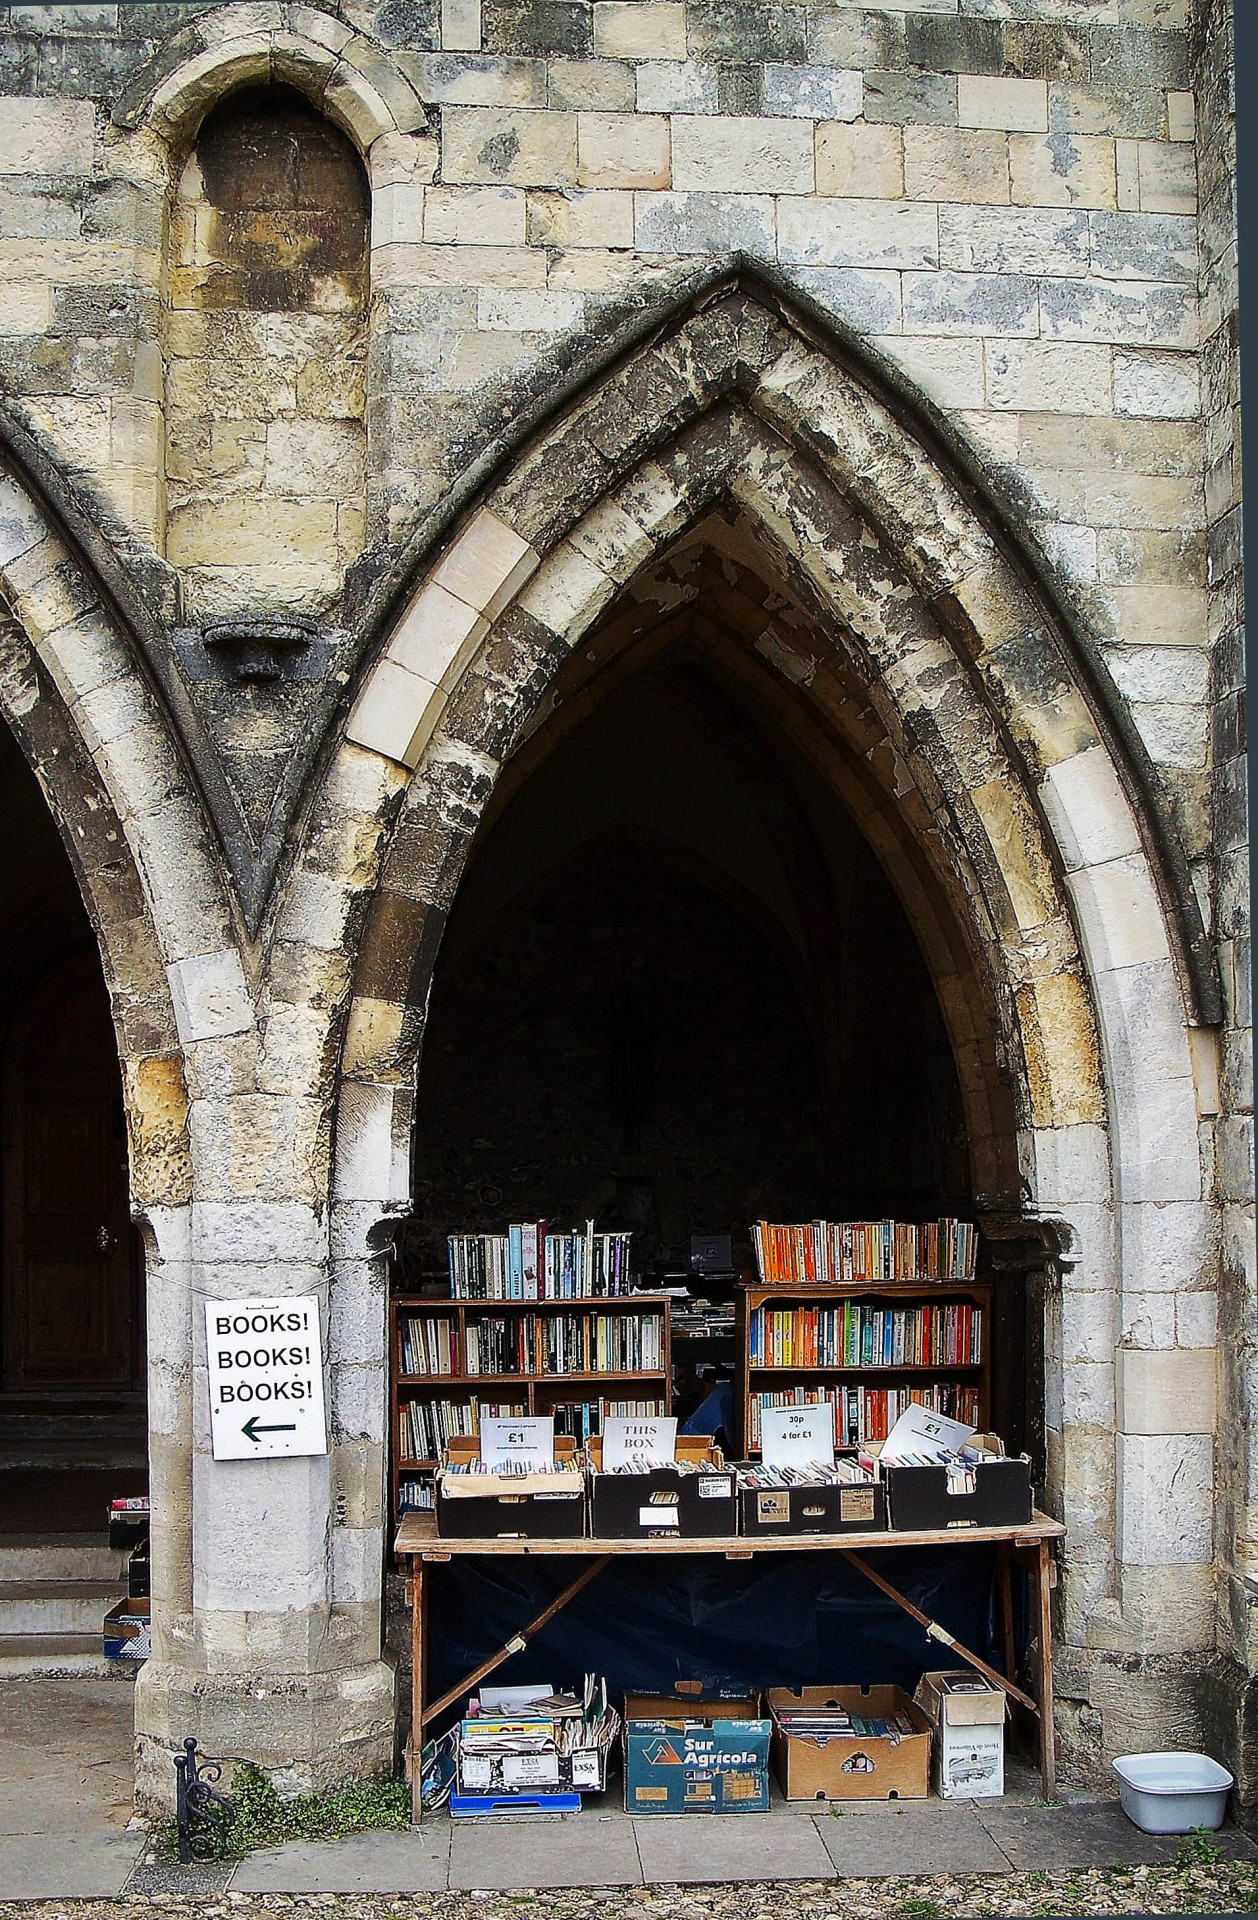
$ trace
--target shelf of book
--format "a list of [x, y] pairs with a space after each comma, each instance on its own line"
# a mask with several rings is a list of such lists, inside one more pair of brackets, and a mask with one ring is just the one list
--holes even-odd
[[932, 1279], [822, 1284], [807, 1281], [743, 1284], [737, 1295], [737, 1327], [741, 1369], [738, 1442], [742, 1458], [759, 1452], [760, 1414], [764, 1406], [804, 1404], [827, 1398], [834, 1403], [836, 1443], [845, 1446], [883, 1437], [908, 1403], [915, 1400], [983, 1429], [990, 1421], [991, 1283], [977, 1279]]
[[[485, 1416], [555, 1412], [557, 1429], [581, 1441], [600, 1429], [607, 1411], [639, 1416], [671, 1412], [670, 1299], [653, 1293], [601, 1295], [551, 1299], [459, 1299], [399, 1295], [390, 1304], [391, 1489], [395, 1514], [414, 1504], [419, 1489], [403, 1484], [409, 1476], [431, 1474], [451, 1433], [474, 1433]], [[501, 1357], [504, 1344], [515, 1352], [515, 1367], [480, 1372], [481, 1346]], [[596, 1365], [569, 1366], [561, 1362], [594, 1357]], [[596, 1364], [600, 1357], [620, 1364]], [[469, 1369], [469, 1328], [473, 1366]]]

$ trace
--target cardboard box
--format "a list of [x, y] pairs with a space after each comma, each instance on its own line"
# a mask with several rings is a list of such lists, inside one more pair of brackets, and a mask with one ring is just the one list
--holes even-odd
[[586, 1455], [589, 1466], [590, 1534], [604, 1538], [697, 1537], [734, 1536], [738, 1528], [734, 1471], [725, 1468], [721, 1451], [702, 1437], [678, 1436], [676, 1443], [677, 1458], [713, 1466], [719, 1471], [684, 1474], [671, 1465], [661, 1465], [644, 1474], [602, 1473], [602, 1440], [596, 1436], [587, 1442]]
[[[772, 1717], [773, 1768], [787, 1800], [911, 1799], [928, 1797], [932, 1732], [926, 1714], [897, 1686], [877, 1685], [864, 1689], [858, 1686], [786, 1688], [770, 1690], [765, 1698]], [[869, 1720], [888, 1720], [903, 1713], [914, 1725], [912, 1734], [799, 1736], [787, 1732], [777, 1716], [787, 1708], [838, 1707]]]
[[974, 1467], [960, 1472], [946, 1466], [913, 1466], [880, 1463], [881, 1476], [886, 1482], [892, 1530], [917, 1531], [1029, 1524], [1032, 1516], [1032, 1491], [1027, 1457], [1006, 1458], [1001, 1441], [995, 1435], [975, 1435], [970, 1444], [983, 1450], [989, 1457]]
[[768, 1812], [770, 1721], [761, 1716], [759, 1696], [721, 1700], [659, 1696], [625, 1695], [624, 1708], [625, 1808], [635, 1814]]
[[793, 1534], [835, 1534], [886, 1530], [888, 1524], [886, 1490], [878, 1479], [872, 1478], [866, 1484], [827, 1484], [766, 1489], [740, 1486], [738, 1493], [740, 1531], [747, 1535]]
[[[1001, 1689], [988, 1687], [972, 1668], [923, 1674], [914, 1698], [931, 1723], [935, 1739], [934, 1780], [941, 1798], [963, 1799], [1003, 1796], [1004, 1730], [1008, 1700]], [[948, 1682], [962, 1682], [965, 1691], [949, 1692]]]
[[127, 1659], [139, 1662], [148, 1658], [151, 1652], [151, 1619], [149, 1598], [125, 1598], [106, 1614], [103, 1626], [103, 1653], [105, 1657]]
[[[533, 1473], [508, 1480], [491, 1475], [448, 1475], [442, 1466], [434, 1479], [437, 1534], [460, 1538], [571, 1538], [584, 1536], [586, 1511], [585, 1475], [568, 1470]], [[479, 1440], [474, 1436], [454, 1436], [447, 1445], [445, 1463], [479, 1459]], [[569, 1436], [557, 1436], [554, 1443], [555, 1460], [574, 1461], [578, 1444]]]

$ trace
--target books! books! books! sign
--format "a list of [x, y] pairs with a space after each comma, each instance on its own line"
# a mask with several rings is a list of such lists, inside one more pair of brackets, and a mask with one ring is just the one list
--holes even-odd
[[217, 1461], [327, 1454], [328, 1448], [319, 1303], [316, 1295], [204, 1302], [213, 1456]]

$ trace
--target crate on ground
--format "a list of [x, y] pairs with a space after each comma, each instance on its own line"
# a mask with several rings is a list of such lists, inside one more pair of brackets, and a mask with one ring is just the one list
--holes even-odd
[[106, 1615], [103, 1626], [103, 1655], [108, 1658], [125, 1659], [139, 1662], [147, 1659], [151, 1652], [151, 1616], [149, 1598], [128, 1598], [119, 1601]]
[[774, 1770], [787, 1800], [907, 1799], [928, 1797], [932, 1732], [926, 1715], [903, 1690], [893, 1685], [775, 1688], [765, 1695], [771, 1717]]
[[951, 1671], [924, 1673], [913, 1696], [931, 1723], [934, 1740], [934, 1784], [941, 1797], [955, 1799], [1003, 1796], [1004, 1731], [1007, 1708], [1006, 1694], [988, 1683], [972, 1668]]
[[626, 1694], [624, 1704], [625, 1807], [636, 1815], [651, 1814], [768, 1812], [770, 1721], [762, 1716], [759, 1695], [705, 1699], [698, 1693], [661, 1696]]

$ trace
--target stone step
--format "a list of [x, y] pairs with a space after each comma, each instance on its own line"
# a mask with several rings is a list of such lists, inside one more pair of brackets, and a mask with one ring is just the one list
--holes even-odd
[[12, 1582], [83, 1581], [125, 1582], [127, 1575], [127, 1552], [109, 1548], [106, 1536], [74, 1535], [0, 1536], [0, 1587]]
[[100, 1634], [104, 1616], [126, 1593], [125, 1582], [93, 1580], [0, 1581], [0, 1636]]
[[133, 1680], [141, 1662], [105, 1658], [102, 1652], [100, 1629], [93, 1634], [0, 1634], [0, 1680], [73, 1677]]

